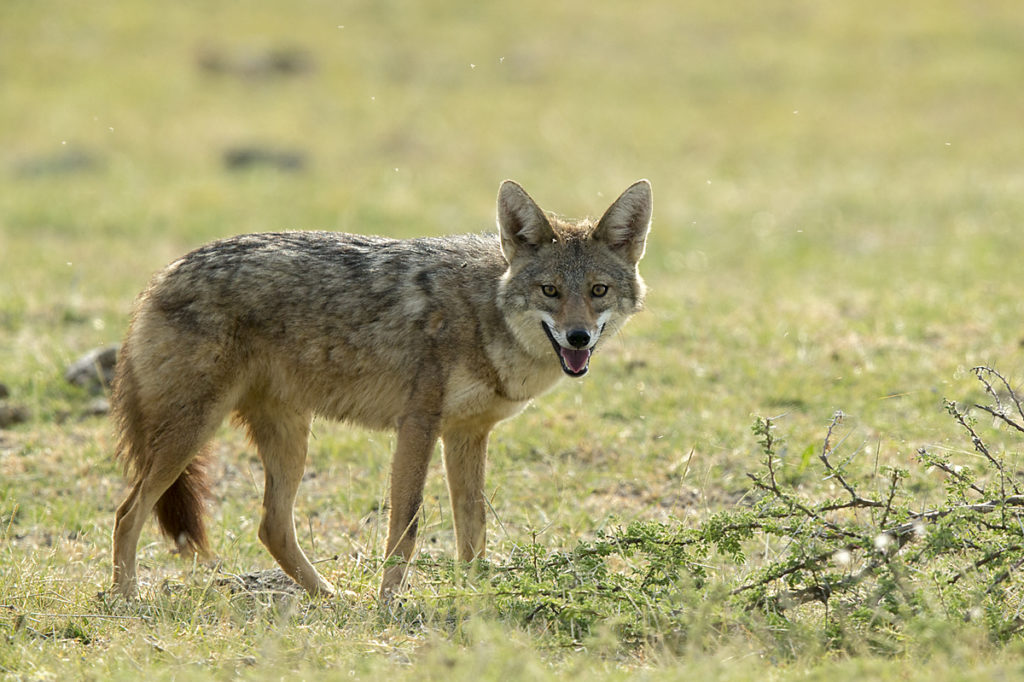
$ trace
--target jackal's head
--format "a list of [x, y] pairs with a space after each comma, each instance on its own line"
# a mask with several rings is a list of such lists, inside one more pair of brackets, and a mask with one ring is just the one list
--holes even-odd
[[631, 315], [642, 308], [645, 287], [638, 270], [638, 263], [643, 255], [652, 212], [652, 195], [649, 181], [641, 180], [632, 185], [610, 206], [596, 223], [588, 219], [570, 222], [544, 212], [518, 184], [506, 180], [499, 190], [497, 216], [502, 252], [509, 265], [500, 286], [499, 300], [509, 326], [522, 346], [537, 358], [552, 353], [552, 361], [557, 357], [563, 371], [570, 376], [579, 377], [587, 373], [592, 354], [601, 340], [619, 329]]

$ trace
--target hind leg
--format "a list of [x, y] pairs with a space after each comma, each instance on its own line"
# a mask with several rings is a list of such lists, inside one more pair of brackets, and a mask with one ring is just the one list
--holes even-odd
[[168, 409], [157, 411], [164, 426], [156, 438], [140, 431], [136, 440], [131, 443], [132, 450], [129, 459], [135, 466], [134, 485], [116, 512], [113, 536], [113, 575], [114, 591], [130, 599], [137, 596], [136, 555], [139, 538], [145, 524], [154, 508], [169, 501], [160, 499], [174, 487], [170, 508], [174, 527], [188, 529], [192, 532], [172, 531], [165, 523], [166, 519], [161, 518], [161, 527], [167, 533], [180, 535], [171, 539], [181, 548], [193, 547], [202, 551], [206, 547], [202, 519], [203, 466], [198, 456], [224, 417], [226, 410], [199, 401], [189, 404], [187, 411]]
[[184, 458], [184, 463], [179, 467], [163, 466], [142, 475], [132, 488], [129, 494], [117, 510], [113, 538], [113, 581], [115, 591], [128, 599], [138, 597], [138, 590], [136, 570], [136, 555], [138, 541], [144, 526], [158, 500], [184, 470], [189, 458]]
[[293, 512], [294, 501], [305, 467], [310, 415], [298, 413], [282, 404], [271, 408], [264, 404], [240, 410], [240, 417], [247, 425], [265, 469], [265, 487], [262, 518], [259, 529], [259, 538], [286, 573], [312, 595], [333, 595], [334, 589], [317, 572], [298, 544], [295, 530]]
[[[154, 508], [163, 496], [194, 463], [197, 453], [205, 439], [199, 442], [179, 443], [180, 447], [163, 448], [156, 450], [144, 471], [140, 472], [131, 490], [116, 512], [113, 539], [113, 581], [115, 591], [129, 599], [138, 596], [136, 569], [136, 555], [139, 538], [145, 524]], [[173, 538], [180, 548], [194, 543], [201, 547], [205, 539], [201, 536], [197, 538]], [[182, 509], [182, 513], [198, 518], [199, 508]], [[201, 519], [196, 518], [194, 523], [201, 528]]]
[[113, 588], [115, 592], [132, 600], [138, 596], [138, 589], [136, 571], [136, 554], [138, 541], [144, 524], [159, 496], [143, 491], [145, 480], [140, 480], [132, 488], [129, 494], [116, 511], [115, 528], [113, 535]]

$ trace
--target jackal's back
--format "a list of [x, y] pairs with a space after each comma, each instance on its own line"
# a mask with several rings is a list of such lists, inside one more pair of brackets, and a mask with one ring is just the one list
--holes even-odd
[[211, 390], [239, 394], [264, 391], [287, 405], [381, 428], [392, 427], [412, 386], [428, 369], [469, 363], [485, 374], [491, 372], [484, 348], [509, 332], [496, 302], [498, 282], [506, 266], [495, 234], [401, 240], [323, 232], [288, 232], [239, 236], [211, 243], [188, 254], [157, 274], [141, 298], [126, 346], [138, 381], [154, 386], [202, 371], [213, 383]]

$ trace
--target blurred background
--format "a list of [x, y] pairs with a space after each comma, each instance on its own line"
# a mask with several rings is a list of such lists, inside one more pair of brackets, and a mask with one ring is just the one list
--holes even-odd
[[934, 409], [945, 384], [972, 363], [1000, 359], [1009, 374], [1020, 370], [1020, 223], [1024, 215], [1024, 41], [1024, 15], [1013, 2], [769, 2], [755, 3], [423, 2], [67, 2], [11, 0], [0, 5], [0, 361], [7, 381], [47, 414], [47, 401], [67, 399], [52, 368], [93, 346], [120, 338], [134, 298], [152, 272], [185, 251], [213, 238], [250, 231], [312, 228], [406, 236], [491, 230], [498, 184], [515, 178], [546, 208], [569, 216], [598, 215], [627, 184], [647, 176], [655, 189], [655, 223], [643, 269], [651, 287], [650, 312], [631, 325], [620, 351], [639, 362], [647, 398], [679, 406], [677, 432], [699, 442], [735, 444], [753, 413], [790, 411], [820, 425], [837, 406], [870, 418], [884, 431], [924, 437], [932, 426], [906, 417]]

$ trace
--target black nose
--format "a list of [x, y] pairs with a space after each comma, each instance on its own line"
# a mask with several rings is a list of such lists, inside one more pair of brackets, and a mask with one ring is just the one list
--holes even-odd
[[569, 332], [566, 337], [569, 344], [575, 348], [582, 348], [590, 343], [590, 335], [586, 330], [580, 329], [574, 329]]

